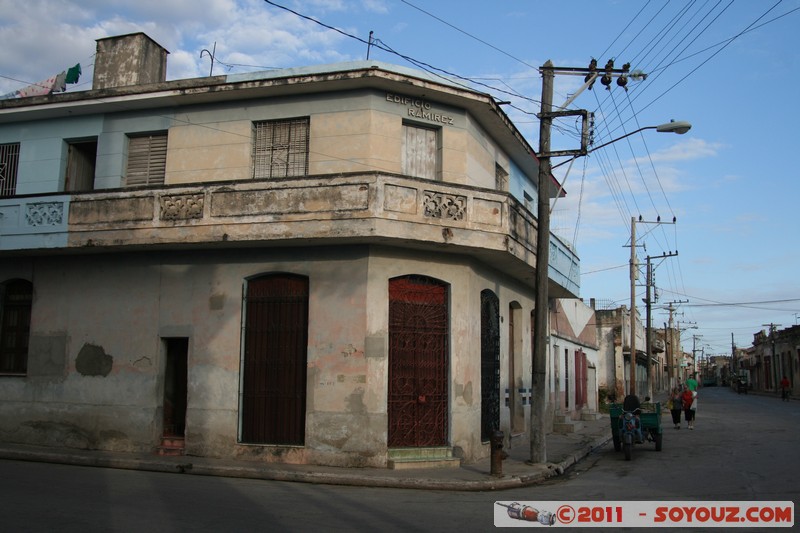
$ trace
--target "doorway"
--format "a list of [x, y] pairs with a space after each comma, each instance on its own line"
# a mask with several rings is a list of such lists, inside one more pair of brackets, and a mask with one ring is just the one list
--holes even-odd
[[306, 394], [309, 314], [309, 280], [305, 276], [279, 273], [260, 276], [248, 281], [245, 307], [244, 360], [243, 364], [241, 440], [245, 443], [302, 446], [305, 442]]
[[388, 444], [389, 448], [406, 447], [434, 447], [447, 445], [448, 409], [449, 297], [447, 285], [435, 279], [413, 275], [389, 280], [389, 339]]
[[163, 408], [163, 437], [185, 437], [185, 425], [187, 408], [188, 338], [164, 338], [166, 349], [166, 357]]
[[97, 139], [82, 141], [73, 141], [68, 144], [68, 157], [65, 178], [65, 191], [72, 192], [88, 191], [94, 189], [95, 168], [97, 153]]

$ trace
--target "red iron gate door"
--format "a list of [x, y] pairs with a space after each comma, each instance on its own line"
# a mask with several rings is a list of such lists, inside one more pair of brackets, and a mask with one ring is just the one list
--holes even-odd
[[447, 444], [448, 398], [448, 340], [449, 319], [447, 286], [439, 281], [420, 276], [410, 276], [389, 280], [389, 378], [388, 411], [389, 422], [388, 447], [409, 447], [442, 446]]

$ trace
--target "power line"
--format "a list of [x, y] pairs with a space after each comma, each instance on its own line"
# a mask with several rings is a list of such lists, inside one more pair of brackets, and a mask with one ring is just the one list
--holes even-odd
[[[639, 11], [627, 24], [623, 25], [622, 29], [618, 35], [598, 57], [605, 57], [607, 53], [616, 42], [624, 33], [627, 29], [633, 27], [633, 23], [639, 16], [647, 7], [650, 3], [651, 0], [648, 0], [645, 4]], [[616, 57], [620, 57], [627, 47], [626, 45], [622, 50]], [[640, 31], [640, 32], [637, 36], [647, 27], [647, 23]], [[666, 3], [662, 8], [666, 7]]]
[[[648, 104], [637, 112], [632, 106], [632, 102], [635, 98], [639, 98], [645, 94], [645, 90], [654, 88], [655, 86], [652, 82], [657, 80], [658, 76], [649, 78], [650, 84], [642, 84], [642, 86], [633, 86], [631, 91], [636, 93], [633, 99], [629, 93], [628, 96], [630, 107], [630, 118], [624, 119], [620, 116], [620, 111], [618, 110], [614, 113], [609, 113], [609, 115], [616, 115], [622, 125], [612, 129], [607, 125], [609, 124], [608, 120], [604, 121], [600, 127], [605, 128], [606, 132], [609, 136], [620, 127], [624, 127], [624, 123], [628, 120], [635, 119], [638, 126], [638, 115], [645, 109], [650, 106], [670, 90], [686, 79], [687, 75], [677, 83]], [[704, 20], [708, 20], [710, 14], [714, 12], [720, 4], [719, 2], [709, 11], [707, 11], [700, 21], [694, 25], [693, 29], [687, 33], [687, 37], [683, 39], [684, 44], [688, 36], [694, 34], [690, 44], [696, 42], [697, 38], [705, 32], [711, 24], [718, 19], [721, 13], [717, 13], [715, 17], [704, 28], [700, 29], [700, 23]], [[660, 72], [664, 70], [668, 67], [676, 64], [680, 61], [683, 61], [689, 46], [685, 45], [678, 53], [677, 48], [673, 48], [670, 52], [666, 53], [665, 57], [675, 56], [676, 57], [665, 65], [665, 61], [663, 59], [657, 66], [657, 70]], [[724, 42], [726, 46], [731, 42], [745, 33], [770, 22], [786, 16], [796, 10], [794, 9], [781, 15], [761, 24], [757, 24], [758, 20], [763, 20], [764, 16], [771, 11], [771, 9], [762, 15], [742, 31], [732, 38]], [[666, 203], [674, 217], [674, 211], [671, 206], [662, 185], [659, 177], [652, 160], [649, 150], [646, 146], [646, 141], [643, 139], [648, 156], [651, 162], [651, 166], [653, 170], [660, 187]], [[609, 95], [602, 104], [598, 101], [598, 109], [602, 109], [606, 107], [604, 103], [613, 102], [613, 96]], [[683, 280], [683, 275], [681, 269], [681, 263], [679, 259], [677, 266], [677, 272], [670, 270], [674, 277], [675, 273], [679, 274], [680, 279]], [[606, 176], [607, 181], [609, 182], [611, 191], [613, 197], [615, 194], [614, 189], [611, 185], [612, 179]], [[673, 22], [670, 26], [665, 26], [665, 30], [661, 30], [659, 34], [676, 26]], [[677, 238], [677, 229], [674, 237], [675, 249], [678, 249]], [[678, 286], [684, 282], [680, 281], [673, 279], [674, 285], [672, 286]], [[701, 63], [699, 68], [710, 60], [714, 56], [711, 56]], [[679, 16], [686, 16], [686, 10], [682, 10]], [[653, 41], [651, 40], [651, 45], [647, 45], [654, 51], [656, 46], [652, 45]], [[658, 11], [660, 14], [664, 7], [662, 6]], [[722, 12], [730, 6], [729, 3], [723, 10]], [[677, 15], [673, 20], [679, 20]], [[714, 54], [715, 55], [721, 51], [721, 49]], [[608, 172], [608, 170], [604, 168], [604, 172]], [[619, 208], [619, 202], [617, 202], [618, 210]], [[664, 41], [663, 36], [660, 41]], [[657, 54], [662, 56], [662, 53]], [[639, 35], [643, 34], [641, 31]], [[630, 42], [633, 43], [635, 39]], [[667, 237], [665, 233], [664, 237]]]
[[405, 4], [429, 16], [455, 30], [489, 47], [526, 66], [538, 71], [538, 67], [532, 65], [489, 43], [461, 29], [431, 13], [405, 0], [400, 0]]
[[610, 267], [581, 273], [582, 275], [586, 275], [612, 270], [623, 268], [628, 268], [630, 264], [624, 264]]
[[[687, 307], [750, 307], [755, 305], [759, 305], [783, 303], [800, 302], [800, 298], [795, 299], [790, 299], [772, 300], [749, 302], [732, 302], [726, 303], [722, 302], [718, 303], [692, 304], [686, 304]], [[781, 311], [780, 309], [770, 309], [775, 310]]]
[[401, 53], [394, 50], [385, 43], [379, 39], [375, 39], [368, 41], [298, 12], [282, 5], [276, 3], [271, 0], [263, 0], [268, 4], [291, 13], [297, 16], [367, 45], [377, 48], [397, 56], [411, 63], [422, 70], [426, 71], [447, 81], [461, 86], [470, 90], [475, 90], [472, 86], [459, 83], [456, 79], [461, 80], [490, 89], [499, 93], [505, 94], [538, 103], [536, 100], [525, 96], [518, 93], [498, 88], [434, 66]]
[[641, 109], [640, 112], [649, 107], [686, 80], [693, 74], [697, 72], [700, 68], [720, 53], [735, 40], [745, 33], [757, 22], [783, 1], [780, 0], [765, 12], [752, 23], [728, 41], [717, 51], [703, 61], [696, 67], [666, 90]]

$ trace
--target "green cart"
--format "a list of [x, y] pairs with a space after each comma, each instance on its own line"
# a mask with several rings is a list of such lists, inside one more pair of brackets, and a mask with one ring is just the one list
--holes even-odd
[[[639, 417], [643, 438], [648, 442], [655, 442], [655, 451], [661, 451], [663, 439], [661, 420], [661, 402], [646, 403], [641, 404]], [[615, 451], [623, 450], [625, 454], [625, 459], [630, 460], [632, 456], [633, 442], [628, 443], [623, 442], [621, 426], [621, 419], [623, 412], [622, 404], [612, 403], [610, 407], [610, 418], [613, 442]]]

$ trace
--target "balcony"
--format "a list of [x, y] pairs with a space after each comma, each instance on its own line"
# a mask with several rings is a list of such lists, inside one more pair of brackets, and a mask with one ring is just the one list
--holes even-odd
[[[41, 195], [0, 199], [0, 253], [48, 254], [130, 250], [229, 247], [311, 246], [361, 243], [469, 254], [533, 287], [537, 220], [509, 194], [472, 187], [373, 172], [330, 176], [314, 176], [277, 180], [252, 180], [107, 190], [70, 194]], [[565, 245], [551, 236], [550, 271], [552, 297], [570, 297], [578, 294], [579, 264], [576, 255]]]

